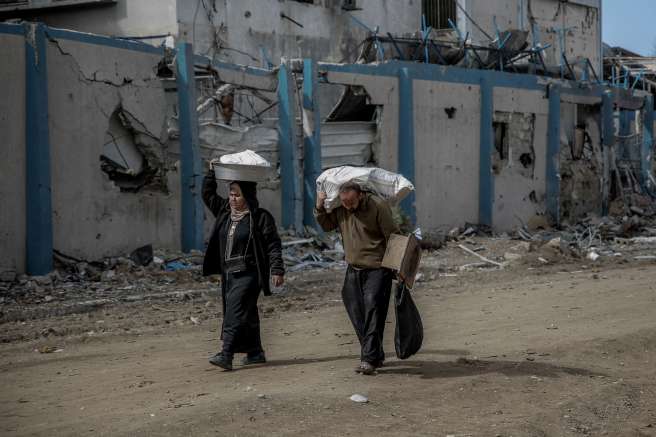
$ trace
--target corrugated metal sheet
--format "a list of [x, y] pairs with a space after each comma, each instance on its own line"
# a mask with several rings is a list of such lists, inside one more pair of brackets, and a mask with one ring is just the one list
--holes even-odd
[[328, 122], [321, 125], [322, 168], [325, 169], [342, 165], [350, 165], [361, 166], [366, 164], [371, 160], [372, 154], [372, 145], [375, 139], [376, 131], [376, 122]]

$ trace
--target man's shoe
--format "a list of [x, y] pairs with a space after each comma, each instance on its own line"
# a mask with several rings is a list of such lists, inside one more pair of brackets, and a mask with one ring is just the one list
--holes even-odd
[[210, 363], [223, 369], [228, 371], [233, 370], [233, 364], [232, 366], [233, 357], [221, 352], [215, 355], [209, 359]]
[[365, 375], [372, 375], [376, 372], [376, 368], [372, 364], [365, 361], [362, 361], [356, 369], [356, 372]]
[[242, 361], [242, 365], [246, 366], [248, 365], [261, 364], [266, 363], [266, 358], [264, 352], [259, 352], [259, 353], [251, 355], [250, 354], [243, 358]]

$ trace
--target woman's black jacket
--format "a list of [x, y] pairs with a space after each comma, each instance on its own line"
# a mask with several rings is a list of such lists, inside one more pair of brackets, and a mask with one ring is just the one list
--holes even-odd
[[[284, 275], [284, 265], [282, 257], [281, 241], [277, 231], [275, 220], [269, 211], [259, 207], [250, 213], [253, 233], [252, 238], [260, 285], [265, 295], [271, 295], [270, 282], [270, 275]], [[216, 218], [204, 258], [203, 269], [203, 275], [221, 274], [225, 255], [220, 249], [219, 235], [221, 227], [230, 217], [230, 208], [228, 200], [218, 195], [216, 191], [217, 184], [212, 171], [205, 176], [203, 181], [202, 196], [204, 202]]]

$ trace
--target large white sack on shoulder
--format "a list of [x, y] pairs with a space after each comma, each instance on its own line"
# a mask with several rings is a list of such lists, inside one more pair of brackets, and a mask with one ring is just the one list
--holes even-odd
[[365, 190], [373, 192], [393, 204], [397, 203], [407, 196], [414, 188], [413, 184], [407, 179], [399, 174], [393, 173], [383, 169], [370, 167], [361, 167], [341, 166], [324, 171], [317, 180], [317, 191], [321, 191], [326, 192], [327, 196], [324, 205], [325, 209], [330, 212], [340, 205], [339, 196], [339, 191], [341, 186], [348, 182], [356, 182]]
[[339, 198], [339, 190], [342, 185], [352, 180], [366, 176], [371, 169], [367, 168], [346, 166], [342, 166], [325, 170], [317, 179], [316, 183], [317, 187], [317, 191], [321, 191], [326, 193], [326, 199], [324, 203], [324, 208], [329, 212], [338, 207], [340, 203]]

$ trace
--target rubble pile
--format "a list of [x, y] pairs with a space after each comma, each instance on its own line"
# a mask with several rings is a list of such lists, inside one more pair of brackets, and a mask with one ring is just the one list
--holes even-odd
[[[467, 223], [463, 226], [454, 228], [440, 237], [447, 248], [453, 248], [457, 251], [450, 254], [449, 268], [441, 269], [440, 273], [451, 274], [459, 271], [476, 270], [503, 269], [511, 264], [522, 263], [533, 267], [548, 264], [559, 264], [576, 261], [597, 263], [602, 262], [656, 261], [656, 214], [646, 209], [619, 217], [587, 217], [574, 224], [564, 224], [558, 228], [551, 227], [545, 216], [537, 216], [511, 233], [493, 234], [489, 227]], [[424, 249], [436, 249], [440, 247], [424, 247]], [[460, 261], [458, 253], [465, 258]], [[432, 240], [440, 241], [438, 236]], [[438, 257], [441, 252], [434, 252]]]
[[152, 298], [162, 298], [166, 297], [186, 299], [216, 286], [206, 278], [202, 277], [202, 253], [197, 251], [187, 254], [158, 250], [153, 251], [152, 246], [144, 246], [125, 256], [111, 257], [96, 261], [81, 260], [55, 251], [54, 256], [54, 270], [50, 274], [42, 276], [34, 276], [6, 274], [0, 279], [0, 321], [8, 321], [26, 317], [25, 307], [34, 309], [33, 317], [41, 317], [47, 315], [60, 315], [76, 312], [82, 312], [116, 302], [130, 302]]
[[[136, 249], [125, 256], [109, 257], [95, 261], [83, 260], [55, 251], [54, 256], [55, 269], [50, 274], [42, 276], [17, 275], [13, 272], [4, 272], [0, 277], [0, 322], [26, 318], [26, 308], [32, 308], [32, 318], [88, 311], [111, 303], [161, 299], [190, 299], [205, 293], [216, 293], [218, 277], [202, 277], [203, 252], [193, 251], [188, 254], [162, 250], [154, 250], [150, 244]], [[305, 238], [298, 238], [289, 233], [282, 233], [284, 259], [289, 273], [315, 269], [328, 269], [344, 267], [344, 252], [337, 234], [320, 234], [309, 228]]]
[[544, 229], [529, 230], [525, 226], [518, 229], [514, 237], [534, 244], [547, 243], [551, 247], [557, 248], [562, 254], [575, 258], [585, 258], [595, 261], [600, 257], [627, 257], [632, 255], [644, 257], [641, 252], [650, 249], [644, 245], [656, 244], [656, 215], [644, 213], [617, 217], [588, 217], [573, 225], [564, 225], [560, 230]]
[[294, 272], [317, 268], [325, 269], [340, 268], [345, 266], [344, 257], [344, 250], [338, 235], [334, 233], [319, 233], [315, 230], [307, 227], [306, 232], [307, 238], [300, 238], [296, 237], [292, 234], [286, 233], [281, 234], [283, 249], [283, 258], [286, 265], [286, 269], [290, 272]]

